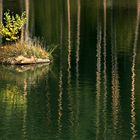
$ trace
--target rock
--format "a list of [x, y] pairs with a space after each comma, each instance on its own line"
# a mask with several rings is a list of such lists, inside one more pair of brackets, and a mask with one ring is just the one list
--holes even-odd
[[19, 56], [15, 58], [15, 64], [32, 64], [36, 63], [35, 58], [33, 56], [29, 58], [23, 56]]
[[48, 59], [36, 59], [36, 63], [50, 63], [50, 60]]
[[23, 56], [19, 56], [15, 58], [15, 64], [29, 64], [42, 63], [50, 63], [50, 60], [48, 59], [35, 58], [32, 56], [29, 58]]
[[50, 63], [50, 60], [46, 58], [47, 59], [36, 58], [33, 56], [29, 57], [25, 57], [21, 55], [19, 56], [10, 58], [3, 60], [5, 61], [0, 61], [0, 63], [6, 64], [19, 65], [31, 64], [46, 63]]

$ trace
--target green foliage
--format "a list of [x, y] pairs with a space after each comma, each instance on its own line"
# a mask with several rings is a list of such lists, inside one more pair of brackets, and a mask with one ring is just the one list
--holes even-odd
[[4, 24], [2, 23], [0, 23], [0, 35], [6, 39], [8, 41], [14, 41], [18, 39], [19, 37], [19, 32], [23, 26], [26, 22], [26, 15], [24, 11], [20, 17], [17, 13], [14, 17], [14, 15], [10, 15], [10, 11], [8, 11], [4, 13]]

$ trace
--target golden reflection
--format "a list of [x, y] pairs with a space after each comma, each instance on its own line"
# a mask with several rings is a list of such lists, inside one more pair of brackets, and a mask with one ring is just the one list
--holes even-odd
[[27, 108], [27, 99], [23, 94], [22, 90], [17, 85], [13, 85], [9, 84], [10, 85], [7, 85], [4, 89], [0, 91], [0, 102], [3, 104], [1, 104], [3, 107], [5, 113], [4, 114], [9, 117], [5, 117], [4, 121], [9, 123], [7, 124], [10, 125], [10, 120], [10, 116], [12, 116], [14, 111], [17, 110], [17, 112], [16, 116], [18, 117], [18, 115], [22, 115], [23, 117], [22, 128], [22, 132], [24, 137], [26, 136], [27, 128], [26, 130], [27, 125], [26, 124]]
[[6, 85], [8, 86], [4, 89], [0, 91], [0, 96], [1, 96], [0, 100], [1, 98], [3, 102], [4, 101], [6, 100], [7, 106], [8, 104], [10, 108], [10, 105], [12, 108], [12, 104], [13, 105], [17, 106], [16, 105], [20, 106], [21, 105], [25, 105], [26, 103], [26, 99], [24, 95], [23, 97], [23, 93], [19, 87], [15, 85]]
[[63, 59], [62, 50], [63, 48], [62, 47], [63, 43], [62, 45], [63, 37], [63, 26], [62, 17], [61, 19], [61, 24], [60, 22], [61, 27], [60, 42], [60, 65], [59, 80], [59, 88], [58, 103], [58, 133], [60, 134], [62, 130], [62, 121], [61, 123], [62, 119], [62, 115], [63, 111], [62, 102], [63, 88], [63, 71], [62, 73], [63, 63], [62, 65]]
[[25, 97], [23, 92], [18, 85], [10, 84], [5, 87], [5, 88], [0, 91], [0, 102], [3, 104], [1, 104], [3, 107], [5, 113], [4, 114], [9, 117], [5, 117], [4, 121], [7, 121], [8, 123], [8, 125], [10, 125], [10, 116], [12, 116], [14, 111], [17, 110], [17, 112], [16, 116], [18, 117], [18, 115], [22, 115], [23, 116], [22, 129], [23, 136], [26, 136], [27, 129], [25, 128], [27, 127], [26, 124], [27, 106], [27, 98]]
[[80, 25], [81, 21], [80, 23], [81, 15], [81, 0], [77, 0], [77, 39], [76, 43], [77, 41], [76, 45], [77, 43], [76, 48], [77, 46], [76, 51], [76, 92], [77, 90], [76, 94], [77, 92], [76, 97], [76, 112], [75, 116], [76, 114], [75, 120], [76, 118], [76, 123], [75, 134], [77, 135], [75, 135], [77, 138], [78, 140], [78, 135], [79, 121], [79, 115], [80, 111], [79, 113], [80, 106], [79, 103], [80, 105], [79, 99], [80, 101], [79, 92], [79, 58], [80, 44]]
[[80, 45], [80, 21], [81, 17], [80, 19], [81, 13], [81, 1], [79, 0], [77, 2], [77, 42], [76, 55], [76, 70], [80, 69], [79, 68], [79, 53], [80, 47], [79, 49]]
[[135, 75], [136, 77], [135, 71], [136, 55], [137, 47], [138, 33], [139, 29], [140, 15], [140, 0], [137, 0], [137, 11], [136, 24], [135, 33], [134, 40], [133, 49], [132, 64], [132, 69], [131, 67], [132, 74], [131, 79], [132, 77], [132, 81], [131, 96], [131, 124], [132, 138], [130, 139], [135, 139], [136, 135], [137, 137], [136, 123], [136, 119], [135, 104]]
[[104, 58], [104, 68], [103, 72], [104, 76], [104, 100], [103, 98], [104, 102], [104, 106], [103, 110], [104, 114], [104, 138], [106, 138], [107, 124], [107, 113], [106, 115], [107, 109], [107, 70], [106, 66], [107, 68], [106, 64], [107, 66], [106, 61], [106, 54], [107, 56], [106, 51], [106, 3], [107, 5], [106, 0], [103, 1], [104, 9], [104, 30], [103, 35], [104, 33], [103, 38], [103, 46], [104, 54], [103, 52]]
[[68, 16], [68, 70], [72, 69], [71, 68], [71, 26], [70, 13], [70, 0], [67, 0]]
[[61, 124], [62, 117], [62, 112], [63, 114], [62, 110], [63, 111], [62, 105], [62, 101], [63, 89], [62, 84], [63, 86], [62, 77], [63, 77], [62, 74], [62, 68], [60, 69], [59, 80], [59, 89], [58, 102], [58, 128], [59, 134], [61, 132], [62, 128], [62, 122]]
[[25, 94], [26, 96], [28, 82], [32, 84], [33, 84], [42, 77], [43, 77], [43, 75], [47, 73], [49, 69], [48, 65], [42, 64], [38, 65], [33, 65], [17, 66], [0, 66], [0, 76], [1, 80], [15, 81], [19, 84], [17, 85], [22, 85], [24, 88]]
[[[8, 85], [6, 84], [4, 88], [0, 90], [0, 102], [2, 103], [1, 105], [5, 108], [3, 108], [5, 113], [4, 114], [9, 117], [7, 117], [6, 116], [5, 121], [8, 121], [8, 125], [10, 125], [9, 122], [11, 121], [7, 120], [12, 116], [15, 111], [17, 112], [16, 117], [22, 117], [22, 122], [21, 126], [22, 132], [24, 139], [26, 139], [27, 133], [27, 101], [29, 89], [33, 83], [34, 81], [34, 83], [42, 77], [44, 77], [44, 73], [46, 76], [47, 68], [47, 67], [42, 65], [34, 66], [30, 65], [32, 66], [0, 66], [0, 79], [3, 81], [10, 81], [7, 83], [11, 83]], [[49, 109], [50, 107], [47, 108], [47, 109], [49, 113]], [[47, 116], [51, 116], [50, 114]], [[12, 82], [15, 81], [14, 83]]]
[[24, 91], [23, 92], [24, 100], [26, 100], [26, 104], [24, 104], [25, 108], [23, 115], [23, 118], [22, 131], [24, 139], [28, 139], [26, 138], [27, 134], [27, 82], [25, 79], [24, 83], [25, 81], [24, 86]]
[[63, 77], [62, 74], [62, 68], [60, 69], [59, 78], [59, 89], [58, 102], [58, 129], [59, 133], [60, 133], [62, 129], [61, 118], [62, 120], [62, 115], [63, 111], [62, 113], [63, 110], [62, 105], [62, 101], [63, 89], [62, 84], [63, 86], [62, 77]]
[[118, 122], [119, 124], [119, 120], [120, 106], [120, 97], [119, 82], [118, 67], [117, 56], [117, 52], [116, 37], [116, 27], [114, 26], [113, 17], [113, 10], [110, 12], [112, 12], [111, 19], [111, 33], [112, 39], [111, 37], [112, 43], [111, 42], [112, 51], [111, 49], [112, 55], [112, 112], [113, 126], [115, 138], [117, 135], [117, 131], [119, 126]]
[[[68, 94], [69, 106], [68, 104], [69, 109], [70, 113], [69, 111], [70, 115], [70, 121], [71, 127], [74, 127], [73, 126], [74, 124], [73, 123], [74, 117], [72, 105], [73, 104], [72, 101], [72, 95], [70, 94], [71, 92], [70, 93], [71, 87], [71, 22], [70, 17], [71, 19], [70, 10], [70, 0], [67, 0], [67, 4], [68, 14], [68, 70], [67, 68], [68, 74]], [[74, 129], [71, 128], [71, 129], [72, 130]]]
[[[120, 97], [119, 93], [120, 95], [119, 86], [119, 82], [118, 67], [116, 50], [113, 50], [112, 48], [112, 109], [113, 113], [112, 111], [113, 115], [112, 113], [113, 117], [113, 125], [115, 133], [116, 135], [116, 131], [118, 128], [119, 117], [120, 107]], [[116, 48], [116, 45], [115, 46]], [[113, 46], [112, 47], [113, 49]]]
[[101, 86], [101, 46], [102, 34], [101, 27], [99, 19], [99, 14], [98, 12], [100, 11], [97, 11], [97, 46], [96, 51], [97, 49], [97, 56], [96, 54], [97, 59], [97, 63], [96, 70], [97, 68], [96, 73], [96, 139], [100, 138], [99, 137], [100, 129], [100, 102]]
[[24, 90], [24, 96], [27, 96], [27, 88], [28, 82], [27, 84], [27, 79], [24, 79], [24, 88], [23, 86]]

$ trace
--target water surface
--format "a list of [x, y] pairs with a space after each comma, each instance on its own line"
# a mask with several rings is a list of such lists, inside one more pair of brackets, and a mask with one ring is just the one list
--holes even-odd
[[[29, 11], [29, 33], [32, 38], [34, 36], [46, 39], [46, 49], [49, 44], [58, 44], [57, 50], [54, 53], [54, 62], [49, 66], [10, 67], [4, 66], [0, 66], [0, 138], [8, 140], [14, 139], [52, 140], [50, 139], [63, 140], [81, 140], [104, 139], [108, 140], [113, 139], [140, 139], [140, 110], [139, 97], [140, 89], [139, 85], [140, 81], [140, 37], [139, 33], [140, 13], [140, 0], [129, 1], [119, 0], [115, 1], [107, 0], [92, 1], [78, 0], [43, 0], [39, 1], [35, 0], [31, 1], [26, 0], [26, 7]], [[14, 1], [5, 0], [2, 5], [3, 11], [10, 9], [19, 13], [25, 10], [24, 1], [12, 0]]]

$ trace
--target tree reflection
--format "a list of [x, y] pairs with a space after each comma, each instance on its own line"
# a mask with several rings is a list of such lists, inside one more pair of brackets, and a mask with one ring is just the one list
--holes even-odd
[[67, 4], [68, 14], [68, 72], [71, 68], [71, 20], [70, 17], [71, 19], [70, 14], [70, 0], [67, 0]]
[[[56, 72], [54, 78], [51, 73], [46, 77], [47, 67], [41, 67], [37, 70], [33, 67], [12, 68], [0, 68], [0, 79], [7, 82], [11, 82], [12, 86], [9, 87], [5, 86], [0, 92], [3, 92], [2, 97], [2, 108], [5, 107], [6, 112], [10, 112], [7, 104], [3, 102], [7, 98], [12, 105], [11, 114], [13, 109], [17, 109], [17, 117], [20, 110], [21, 111], [23, 124], [22, 129], [24, 135], [32, 135], [39, 136], [36, 138], [61, 139], [91, 139], [92, 135], [96, 139], [108, 139], [108, 137], [116, 139], [121, 138], [122, 132], [126, 133], [131, 131], [132, 135], [132, 139], [136, 139], [138, 133], [136, 125], [136, 116], [137, 118], [135, 102], [136, 92], [135, 86], [136, 84], [136, 62], [138, 38], [140, 11], [139, 0], [137, 2], [137, 14], [135, 27], [133, 26], [134, 20], [133, 11], [131, 16], [123, 17], [121, 14], [124, 9], [114, 8], [115, 3], [119, 3], [112, 0], [99, 0], [95, 2], [94, 8], [88, 4], [94, 4], [94, 2], [89, 2], [78, 0], [74, 1], [68, 0], [65, 1], [61, 0], [57, 1], [51, 0], [36, 1], [20, 0], [23, 5], [22, 10], [26, 10], [27, 18], [26, 35], [28, 38], [29, 32], [29, 25], [33, 33], [33, 26], [36, 26], [36, 35], [46, 37], [49, 44], [51, 42], [60, 44], [56, 54], [54, 57], [54, 66], [52, 71]], [[131, 74], [130, 71], [129, 66], [131, 45], [133, 37], [131, 36], [134, 34], [132, 57]], [[127, 91], [131, 89], [131, 102], [129, 105], [129, 100], [130, 94], [124, 93], [125, 87], [124, 85], [131, 85], [131, 87], [128, 87]], [[124, 106], [131, 107], [131, 111], [123, 111]], [[13, 94], [15, 99], [14, 100], [12, 94], [8, 94], [5, 92], [14, 93], [15, 92], [21, 94], [19, 95]], [[128, 119], [131, 123], [124, 124], [124, 119]], [[22, 104], [19, 104], [16, 99], [20, 98]], [[127, 9], [124, 10], [128, 14], [132, 12]], [[125, 65], [127, 74], [123, 73]], [[15, 105], [24, 107], [16, 108]], [[30, 25], [29, 22], [29, 15], [32, 15], [30, 18]], [[97, 12], [97, 23], [95, 15]], [[95, 32], [96, 24], [98, 29]], [[135, 28], [135, 33], [133, 33], [133, 28]], [[36, 24], [34, 25], [34, 20], [36, 20]], [[94, 11], [96, 7], [98, 11]], [[35, 13], [35, 18], [32, 13]], [[94, 40], [97, 36], [97, 41]], [[130, 73], [132, 78], [129, 78]], [[129, 19], [122, 19], [130, 17]], [[125, 42], [123, 39], [126, 37]], [[123, 58], [124, 61], [120, 62]], [[95, 48], [95, 42], [97, 43]], [[0, 10], [2, 10], [1, 5]], [[125, 77], [127, 81], [124, 80]], [[130, 79], [132, 80], [130, 84]], [[94, 84], [96, 80], [96, 85]]]
[[98, 8], [97, 15], [97, 46], [96, 51], [97, 49], [97, 56], [96, 54], [97, 59], [96, 74], [96, 136], [97, 140], [99, 138], [100, 130], [100, 102], [101, 86], [101, 44], [102, 36], [101, 25], [100, 21], [99, 17], [100, 18], [99, 14], [99, 10]]
[[103, 16], [104, 22], [103, 20], [104, 24], [103, 23], [104, 27], [103, 30], [104, 28], [103, 35], [103, 46], [104, 54], [103, 52], [104, 58], [104, 71], [103, 69], [104, 77], [104, 110], [103, 108], [104, 116], [104, 136], [106, 139], [107, 124], [107, 59], [106, 61], [107, 57], [107, 52], [106, 45], [107, 47], [106, 32], [106, 26], [107, 18], [106, 20], [107, 16], [106, 11], [107, 13], [106, 9], [107, 11], [106, 7], [107, 9], [107, 1], [105, 0], [103, 2], [104, 10], [103, 14], [104, 12]]
[[76, 47], [76, 92], [77, 90], [76, 99], [76, 115], [75, 113], [76, 119], [75, 117], [76, 121], [75, 120], [76, 124], [76, 136], [78, 136], [79, 121], [79, 115], [80, 111], [79, 113], [80, 106], [79, 97], [80, 99], [79, 92], [79, 62], [80, 58], [79, 54], [80, 48], [80, 27], [81, 21], [80, 23], [81, 17], [81, 0], [77, 0], [77, 38], [76, 36], [77, 41], [75, 42], [77, 42]]
[[135, 33], [134, 40], [133, 49], [132, 64], [132, 69], [131, 67], [132, 74], [131, 79], [132, 77], [132, 81], [131, 96], [131, 125], [132, 135], [132, 139], [135, 139], [137, 135], [136, 132], [137, 134], [136, 127], [136, 119], [135, 104], [135, 76], [136, 78], [135, 69], [136, 58], [137, 52], [136, 54], [137, 50], [137, 45], [139, 29], [140, 15], [140, 0], [137, 0], [137, 11], [136, 24]]
[[[22, 135], [24, 135], [26, 131], [26, 123], [25, 119], [26, 117], [27, 103], [27, 99], [23, 94], [22, 89], [16, 85], [12, 85], [8, 84], [5, 88], [0, 90], [0, 98], [1, 108], [3, 111], [3, 117], [1, 118], [4, 123], [5, 127], [8, 127], [8, 131], [4, 131], [5, 137], [12, 131], [13, 131], [15, 125], [14, 122], [15, 122], [13, 116], [17, 115], [16, 116], [16, 118], [17, 124], [21, 123], [21, 129], [23, 130], [22, 133], [23, 133]], [[25, 121], [21, 121], [21, 116], [23, 116], [23, 120]], [[19, 127], [16, 128], [19, 129]], [[18, 130], [17, 131], [18, 133]]]
[[69, 130], [73, 130], [71, 127], [73, 127], [73, 122], [74, 118], [72, 117], [74, 117], [72, 105], [73, 103], [72, 102], [71, 87], [71, 16], [70, 12], [71, 14], [70, 7], [70, 0], [67, 0], [67, 4], [68, 16], [67, 14], [68, 20], [68, 60], [67, 58], [68, 62], [68, 70], [67, 68], [68, 76], [68, 82], [67, 80], [68, 88], [68, 98], [69, 102], [68, 107], [70, 108], [68, 108], [70, 112], [69, 111], [70, 115], [69, 114], [70, 117], [69, 122], [70, 120], [70, 126], [71, 129]]
[[118, 69], [117, 56], [116, 52], [117, 54], [116, 45], [116, 34], [114, 30], [114, 34], [115, 34], [113, 39], [111, 39], [115, 41], [114, 42], [112, 45], [112, 109], [113, 113], [112, 111], [113, 115], [112, 113], [113, 117], [113, 122], [114, 132], [116, 136], [116, 132], [118, 128], [119, 117], [120, 107], [120, 103], [119, 99], [120, 101], [119, 93], [120, 95], [119, 90], [119, 80]]
[[[36, 83], [46, 75], [48, 71], [48, 66], [44, 65], [32, 66], [0, 66], [0, 77], [1, 81], [6, 81], [6, 83], [3, 88], [1, 86], [0, 93], [0, 97], [1, 109], [3, 109], [3, 113], [2, 113], [4, 117], [3, 122], [8, 126], [8, 130], [6, 135], [5, 133], [5, 137], [7, 135], [10, 133], [8, 132], [15, 131], [15, 129], [17, 134], [18, 132], [18, 131], [22, 132], [22, 136], [26, 139], [27, 133], [27, 125], [28, 127], [27, 118], [28, 111], [30, 107], [29, 99], [28, 101], [30, 94], [30, 91], [31, 87], [35, 87]], [[14, 122], [18, 122], [16, 124], [10, 125]], [[17, 131], [18, 127], [20, 127], [20, 129], [18, 130]], [[17, 126], [16, 130], [15, 127], [15, 126]], [[3, 118], [2, 116], [1, 120]], [[33, 106], [32, 109], [33, 111]]]
[[61, 29], [60, 32], [60, 64], [59, 69], [60, 67], [59, 78], [59, 88], [58, 103], [58, 130], [59, 136], [61, 134], [62, 128], [62, 119], [63, 109], [62, 104], [63, 104], [62, 100], [63, 90], [63, 55], [62, 51], [63, 47], [62, 49], [63, 43], [63, 16], [61, 16], [60, 25], [61, 26], [60, 29]]
[[114, 134], [115, 138], [117, 135], [117, 131], [119, 126], [118, 122], [119, 123], [120, 107], [120, 98], [119, 83], [118, 67], [117, 48], [116, 33], [116, 24], [114, 23], [113, 16], [114, 18], [113, 13], [113, 4], [112, 2], [111, 11], [111, 47], [112, 47], [111, 51], [112, 55], [111, 53], [112, 57], [112, 114], [113, 124]]

